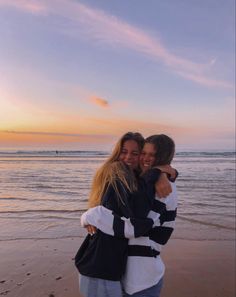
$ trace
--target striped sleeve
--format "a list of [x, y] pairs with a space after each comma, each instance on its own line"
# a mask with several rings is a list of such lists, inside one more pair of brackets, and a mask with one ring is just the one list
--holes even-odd
[[84, 227], [89, 224], [94, 226], [106, 234], [118, 237], [125, 238], [132, 238], [137, 237], [144, 236], [148, 234], [152, 227], [154, 222], [152, 218], [144, 218], [140, 219], [136, 218], [129, 218], [121, 217], [116, 214], [110, 210], [101, 205], [87, 210], [81, 217], [81, 225]]
[[[159, 244], [163, 245], [167, 243], [174, 229], [175, 225], [175, 220], [177, 213], [177, 195], [176, 188], [175, 184], [171, 183], [172, 187], [172, 193], [166, 198], [156, 198], [156, 203], [154, 204], [154, 208], [153, 212], [155, 213], [157, 210], [161, 212], [160, 213], [159, 220], [154, 221], [154, 225], [152, 229], [150, 230], [149, 234], [149, 238], [153, 241]], [[162, 205], [163, 207], [163, 203], [165, 205], [160, 211], [160, 207], [156, 208], [155, 206], [158, 205], [158, 206]]]

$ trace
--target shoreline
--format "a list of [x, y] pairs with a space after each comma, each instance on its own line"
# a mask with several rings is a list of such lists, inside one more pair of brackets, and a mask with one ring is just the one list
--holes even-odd
[[[0, 294], [9, 297], [24, 297], [28, 296], [41, 297], [83, 297], [79, 294], [78, 275], [73, 259], [84, 238], [72, 237], [60, 239], [29, 239], [10, 241], [2, 241], [0, 252]], [[166, 270], [164, 282], [164, 286], [161, 297], [175, 296], [176, 297], [231, 297], [235, 295], [235, 241], [207, 241], [176, 239], [171, 239], [167, 246], [163, 248], [162, 257], [166, 266]]]

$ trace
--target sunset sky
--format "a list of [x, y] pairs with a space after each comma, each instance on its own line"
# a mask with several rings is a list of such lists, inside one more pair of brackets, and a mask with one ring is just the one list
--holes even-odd
[[121, 0], [117, 1], [95, 0], [0, 0], [0, 149], [4, 150], [21, 148], [32, 149], [110, 149], [116, 139], [125, 131], [140, 131], [145, 137], [152, 134], [165, 133], [173, 137], [179, 150], [221, 149], [226, 150], [234, 149], [235, 119], [235, 14], [234, 0], [148, 0]]

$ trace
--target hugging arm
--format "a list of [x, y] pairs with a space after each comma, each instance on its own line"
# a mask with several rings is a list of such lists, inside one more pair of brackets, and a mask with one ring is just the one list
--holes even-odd
[[178, 176], [178, 171], [170, 165], [166, 164], [168, 165], [163, 165], [155, 166], [155, 168], [160, 169], [162, 173], [166, 173], [169, 180], [173, 182], [175, 181]]
[[159, 217], [159, 215], [154, 216], [146, 218], [138, 219], [140, 218], [128, 218], [122, 217], [116, 214], [111, 210], [101, 205], [96, 207], [91, 208], [84, 213], [81, 217], [81, 224], [84, 228], [88, 225], [94, 226], [106, 234], [118, 237], [125, 238], [131, 238], [143, 236], [149, 232]]
[[[121, 182], [117, 181], [117, 186], [118, 192], [114, 190], [113, 186], [109, 185], [101, 201], [102, 205], [95, 207], [91, 208], [87, 211], [81, 216], [81, 225], [84, 227], [91, 225], [97, 228], [106, 234], [122, 238], [130, 238], [142, 236], [148, 232], [152, 228], [153, 224], [153, 218], [145, 218], [141, 219], [133, 217], [133, 212], [130, 206], [130, 195], [129, 191], [125, 188]], [[89, 229], [93, 231], [93, 227], [90, 226]]]
[[166, 199], [156, 199], [153, 205], [152, 209], [149, 213], [147, 218], [142, 219], [121, 217], [116, 214], [112, 211], [103, 206], [98, 206], [90, 209], [83, 214], [81, 218], [81, 223], [83, 227], [89, 224], [94, 226], [103, 232], [109, 235], [124, 238], [134, 238], [142, 236], [148, 236], [152, 240], [157, 243], [162, 245], [166, 244], [170, 237], [174, 229], [177, 209], [177, 198], [174, 190], [171, 198], [171, 196]]
[[174, 182], [178, 176], [178, 171], [169, 165], [161, 165], [163, 166], [158, 166], [151, 169], [144, 174], [143, 177], [149, 189], [152, 188], [151, 185], [155, 185], [153, 189], [155, 191], [151, 194], [155, 195], [155, 192], [159, 198], [164, 198], [168, 196], [172, 191], [172, 188], [170, 182]]
[[[153, 201], [151, 211], [154, 213], [159, 213], [160, 215], [158, 223], [155, 223], [153, 227], [148, 234], [150, 239], [157, 243], [162, 245], [166, 244], [170, 237], [174, 229], [175, 224], [175, 220], [177, 212], [177, 196], [176, 185], [172, 182], [170, 182], [167, 176], [170, 172], [160, 174], [160, 168], [154, 168], [145, 173], [143, 177], [145, 181], [148, 186], [149, 192], [151, 188], [152, 189]], [[160, 195], [157, 189], [157, 185], [164, 177], [164, 183], [163, 190], [166, 191], [165, 195]], [[162, 166], [162, 170], [168, 170], [172, 171], [172, 166], [170, 169], [168, 164], [167, 166]], [[167, 183], [171, 190], [166, 190], [165, 183]], [[153, 183], [155, 183], [154, 189], [150, 187]], [[175, 179], [178, 174], [176, 170], [176, 174]], [[165, 196], [167, 198], [161, 198]]]
[[156, 197], [152, 207], [152, 211], [158, 211], [160, 207], [160, 205], [165, 205], [164, 210], [161, 214], [159, 220], [159, 226], [155, 226], [150, 230], [149, 235], [148, 233], [150, 239], [158, 244], [159, 244], [163, 245], [167, 243], [170, 238], [172, 233], [173, 233], [175, 225], [175, 221], [177, 214], [177, 208], [178, 198], [175, 184], [172, 183], [172, 193], [166, 198], [160, 198]]
[[[149, 195], [152, 195], [154, 201], [152, 208], [148, 214], [147, 218], [142, 218], [142, 219], [133, 217], [129, 218], [117, 215], [114, 211], [101, 205], [90, 209], [83, 214], [81, 218], [81, 222], [82, 226], [92, 225], [99, 229], [103, 232], [110, 235], [123, 238], [133, 238], [143, 236], [149, 236], [150, 238], [158, 243], [162, 244], [168, 240], [173, 230], [175, 215], [176, 217], [176, 209], [177, 205], [175, 202], [175, 198], [159, 199], [154, 199], [155, 191], [154, 183], [160, 178], [162, 172], [158, 169], [154, 169], [144, 178], [147, 185], [147, 190]], [[174, 193], [171, 194], [174, 198]]]

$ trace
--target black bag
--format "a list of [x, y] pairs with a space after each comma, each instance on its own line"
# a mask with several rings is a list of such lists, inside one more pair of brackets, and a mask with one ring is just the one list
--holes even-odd
[[89, 234], [88, 233], [81, 245], [76, 254], [75, 259], [75, 265], [79, 271], [80, 273], [80, 265], [82, 265], [85, 260], [86, 262], [86, 256], [88, 253], [89, 248], [91, 251], [91, 246], [92, 246], [97, 243], [95, 243], [97, 236], [94, 236], [97, 234], [95, 234], [92, 236]]
[[[98, 229], [97, 229], [96, 233], [92, 236], [88, 234], [85, 238], [78, 251], [75, 257], [75, 264], [80, 274], [92, 277], [105, 279], [110, 280], [120, 280], [122, 275], [124, 272], [127, 259], [128, 251], [128, 239], [115, 237], [104, 233]], [[128, 203], [122, 203], [116, 199], [115, 193], [113, 187], [109, 187], [102, 199], [101, 205], [107, 206], [107, 200], [114, 204], [111, 208], [118, 212], [123, 213], [127, 212], [127, 217], [130, 216], [130, 211]], [[123, 185], [121, 188], [122, 197], [125, 201], [127, 194]], [[118, 210], [122, 206], [122, 212]]]
[[104, 233], [97, 229], [97, 232], [92, 236], [88, 234], [84, 240], [77, 253], [75, 257], [75, 264], [80, 274], [96, 278], [100, 278], [108, 280], [120, 280], [125, 270], [126, 263], [128, 254], [128, 239], [122, 238], [118, 238], [108, 235]]

